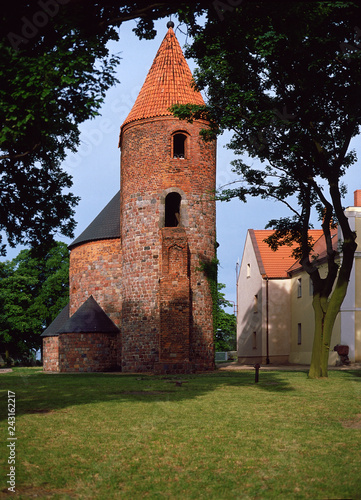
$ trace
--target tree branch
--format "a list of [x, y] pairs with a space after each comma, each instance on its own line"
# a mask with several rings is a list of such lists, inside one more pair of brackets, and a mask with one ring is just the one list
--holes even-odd
[[[152, 14], [154, 10], [158, 9], [158, 17], [164, 17], [169, 14], [169, 10], [170, 6], [169, 2], [158, 2], [160, 3], [155, 3], [148, 5], [143, 8], [139, 8], [131, 12], [124, 13], [114, 18], [100, 23], [100, 26], [109, 25], [114, 25], [118, 26], [124, 22], [129, 20], [146, 17], [148, 14]], [[174, 8], [172, 9], [174, 12], [178, 9]]]
[[19, 159], [24, 157], [30, 154], [36, 150], [40, 145], [40, 143], [38, 143], [34, 145], [33, 148], [23, 153], [15, 154], [0, 155], [0, 160], [7, 159]]

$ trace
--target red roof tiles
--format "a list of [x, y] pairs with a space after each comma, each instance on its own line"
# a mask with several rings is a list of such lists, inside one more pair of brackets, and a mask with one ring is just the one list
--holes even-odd
[[172, 115], [168, 108], [174, 104], [190, 104], [204, 105], [204, 101], [199, 91], [192, 87], [192, 75], [181, 48], [172, 28], [170, 27], [157, 53], [143, 85], [134, 105], [122, 126], [133, 121], [152, 117]]
[[[249, 230], [251, 239], [256, 256], [259, 268], [261, 274], [270, 278], [285, 278], [289, 277], [289, 271], [293, 271], [301, 269], [299, 262], [292, 256], [292, 252], [296, 245], [279, 247], [275, 252], [263, 241], [275, 232], [272, 230], [253, 230]], [[315, 243], [313, 249], [313, 253], [319, 261], [326, 256], [326, 247], [322, 230], [310, 230], [309, 233], [312, 237]], [[334, 250], [337, 250], [337, 229], [333, 229], [332, 232]]]

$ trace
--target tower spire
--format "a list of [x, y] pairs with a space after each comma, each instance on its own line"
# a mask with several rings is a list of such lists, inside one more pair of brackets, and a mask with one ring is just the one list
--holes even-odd
[[169, 108], [174, 104], [190, 104], [204, 105], [204, 101], [199, 91], [192, 86], [193, 77], [178, 41], [173, 30], [174, 23], [170, 21], [167, 24], [168, 30], [161, 44], [134, 105], [122, 126], [134, 121], [146, 118], [171, 115]]

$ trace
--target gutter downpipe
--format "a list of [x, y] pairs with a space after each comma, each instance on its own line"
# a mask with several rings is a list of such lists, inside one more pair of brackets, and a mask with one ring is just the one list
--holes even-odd
[[265, 276], [266, 284], [266, 365], [270, 364], [269, 353], [269, 280], [267, 275]]

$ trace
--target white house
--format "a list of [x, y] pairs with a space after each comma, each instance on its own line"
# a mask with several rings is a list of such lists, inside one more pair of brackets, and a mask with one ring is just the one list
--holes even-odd
[[[293, 363], [300, 364], [309, 364], [311, 359], [314, 325], [314, 315], [312, 305], [312, 283], [309, 276], [292, 255], [293, 247], [283, 246], [274, 252], [264, 240], [274, 232], [270, 230], [257, 230], [249, 229], [247, 235], [237, 285], [237, 345], [238, 363], [243, 364]], [[331, 348], [338, 344], [349, 346], [349, 358], [351, 362], [361, 361], [361, 244], [357, 249], [348, 291], [335, 325], [331, 341]], [[325, 263], [326, 259], [325, 242], [322, 230], [310, 230], [310, 235], [314, 241], [314, 251], [321, 275], [326, 271]], [[345, 212], [349, 218], [352, 229], [361, 235], [361, 190], [356, 190], [355, 195], [355, 206], [347, 208]], [[332, 350], [328, 361], [331, 365], [338, 363], [339, 355]], [[333, 235], [333, 244], [335, 251], [339, 247], [340, 236], [335, 229]]]

